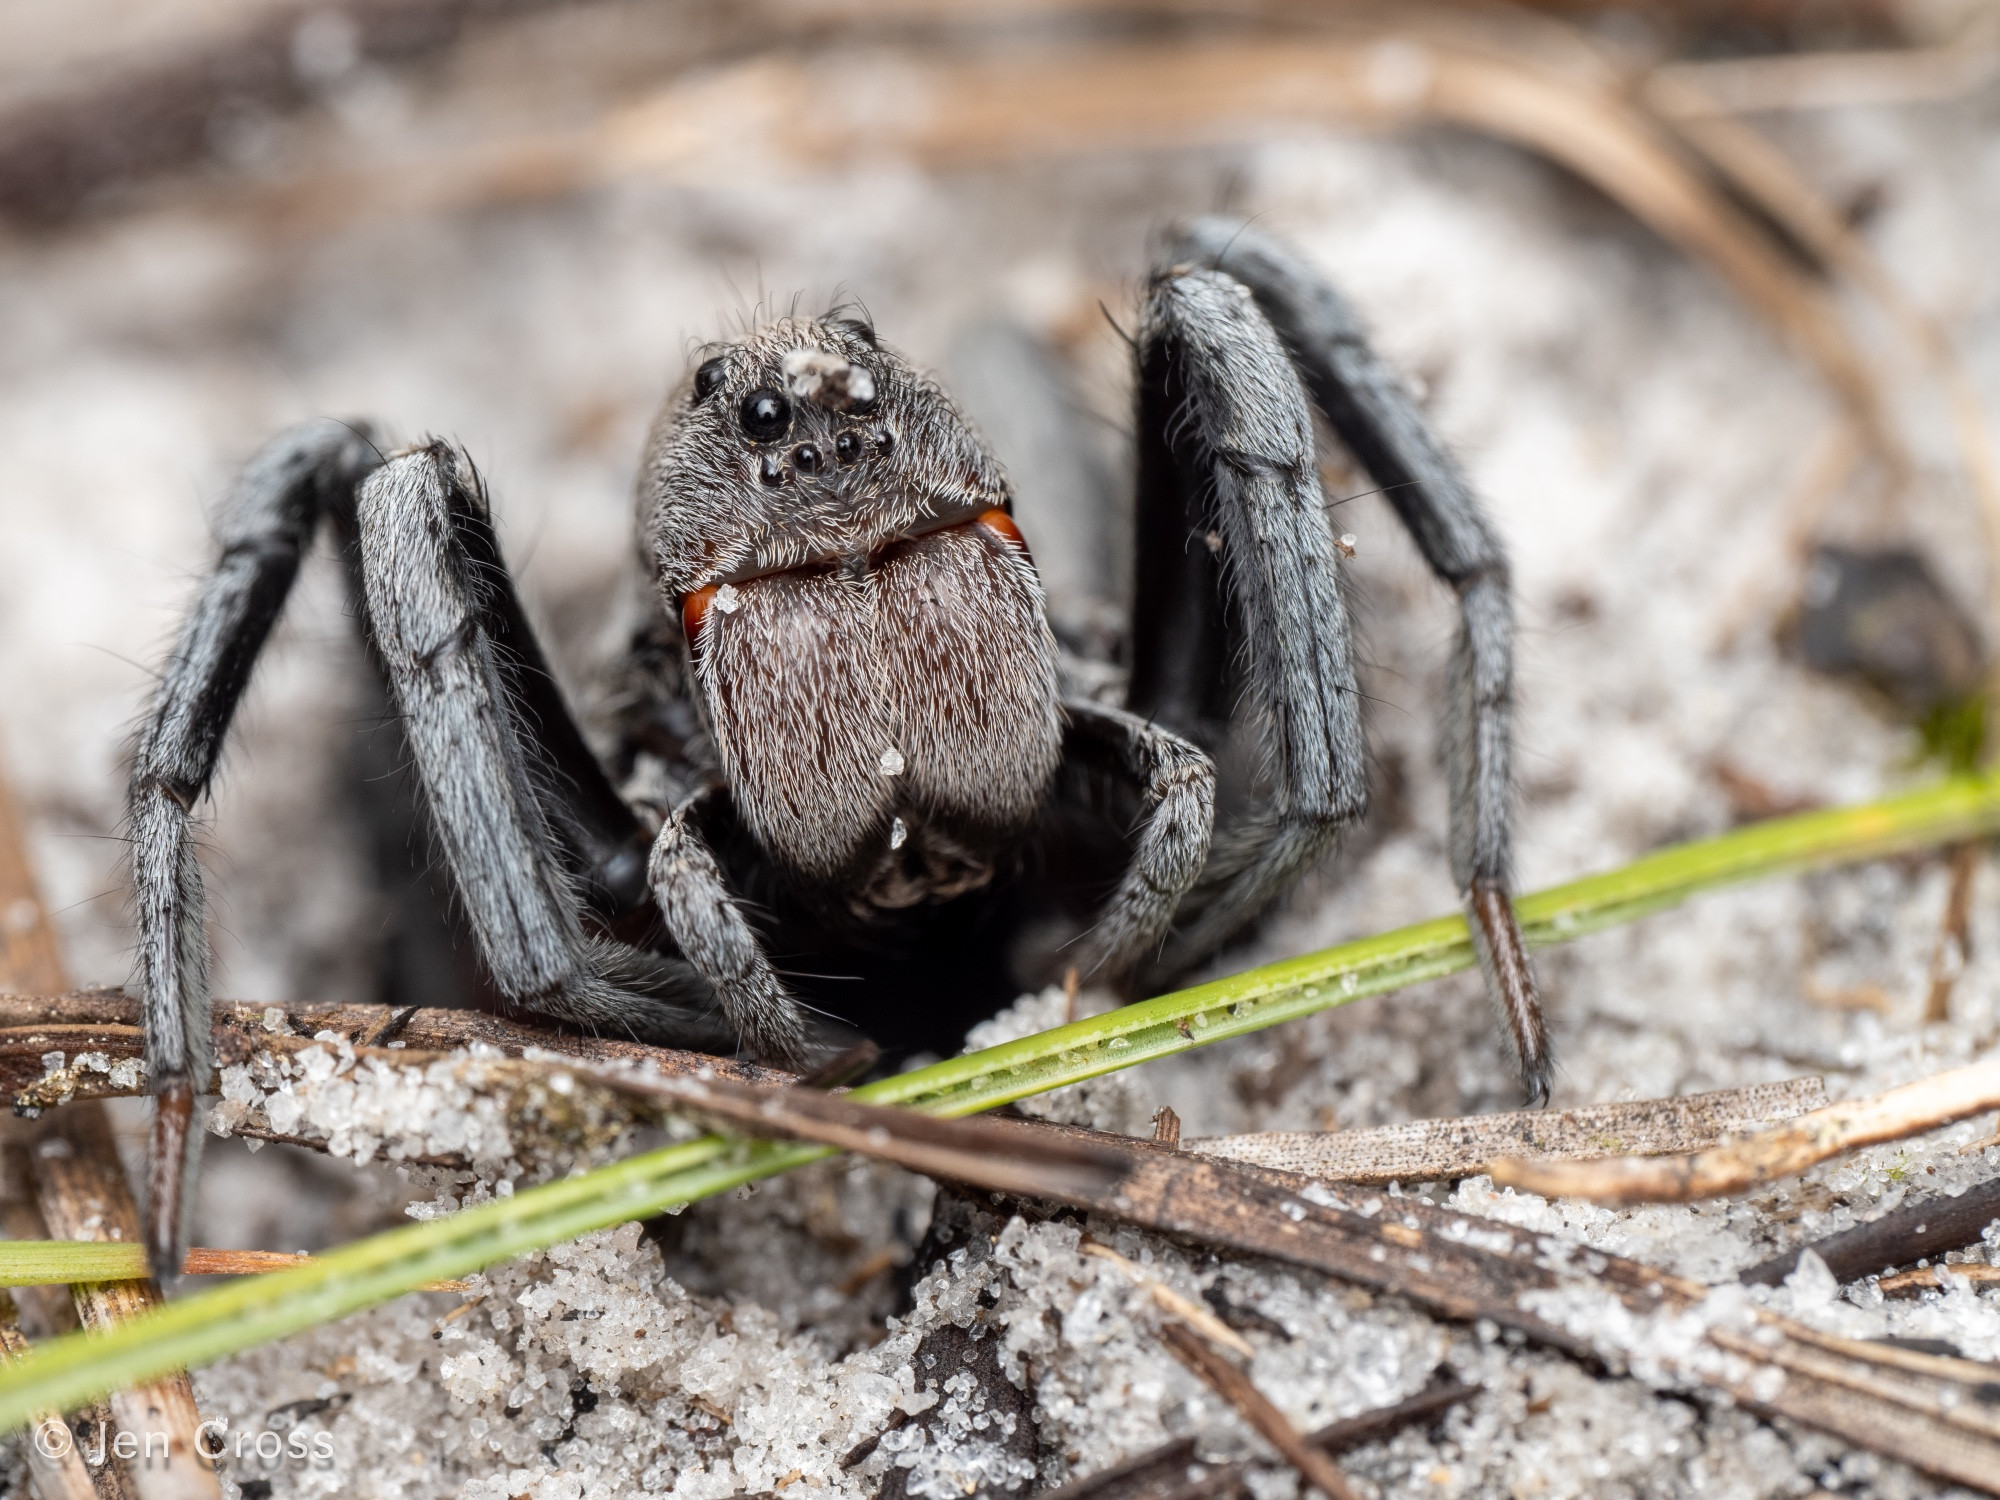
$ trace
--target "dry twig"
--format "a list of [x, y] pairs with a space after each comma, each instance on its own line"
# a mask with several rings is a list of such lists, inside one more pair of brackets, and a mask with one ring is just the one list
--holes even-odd
[[1818, 1256], [1837, 1280], [1843, 1283], [1978, 1243], [1988, 1225], [2000, 1218], [2000, 1179], [1992, 1179], [1954, 1197], [1941, 1197], [1901, 1207], [1871, 1222], [1850, 1228], [1773, 1258], [1742, 1273], [1740, 1280], [1754, 1284], [1777, 1285], [1794, 1271], [1802, 1255], [1809, 1250]]
[[2000, 1106], [2000, 1056], [1867, 1098], [1832, 1105], [1744, 1139], [1685, 1155], [1648, 1158], [1627, 1156], [1587, 1162], [1554, 1162], [1512, 1157], [1490, 1163], [1494, 1183], [1550, 1197], [1578, 1197], [1606, 1203], [1679, 1202], [1738, 1193], [1868, 1146], [1916, 1135]]
[[1856, 106], [1937, 102], [1965, 96], [2000, 77], [2000, 53], [1991, 11], [1976, 17], [1957, 38], [1942, 46], [1861, 51], [1825, 51], [1673, 62], [1656, 69], [1654, 77], [1666, 77], [1686, 89], [1682, 111], [1690, 115], [1827, 109]]
[[1160, 1337], [1175, 1356], [1222, 1397], [1299, 1472], [1306, 1482], [1334, 1500], [1356, 1500], [1355, 1493], [1329, 1457], [1308, 1442], [1249, 1377], [1186, 1324], [1169, 1321], [1160, 1328]]
[[[703, 1070], [746, 1082], [781, 1083], [790, 1075], [711, 1056], [616, 1039], [581, 1036], [506, 1020], [477, 1011], [427, 1008], [398, 1011], [379, 1005], [298, 1004], [283, 1006], [217, 1001], [213, 1011], [211, 1041], [217, 1070], [265, 1056], [291, 1055], [330, 1042], [352, 1044], [357, 1057], [406, 1066], [424, 1064], [479, 1043], [515, 1059], [530, 1051], [560, 1054], [591, 1063], [637, 1065], [665, 1074]], [[116, 1066], [144, 1061], [138, 1001], [115, 989], [66, 993], [0, 995], [0, 1090], [21, 1110], [43, 1109], [74, 1100], [127, 1096], [144, 1093], [143, 1070]], [[387, 1032], [395, 1038], [385, 1046], [373, 1041]]]
[[1109, 1262], [1144, 1289], [1161, 1310], [1189, 1325], [1203, 1337], [1245, 1358], [1253, 1358], [1254, 1350], [1248, 1341], [1209, 1310], [1193, 1302], [1109, 1247], [1087, 1239], [1081, 1247], [1082, 1254]]
[[[39, 1413], [29, 1422], [30, 1440], [21, 1446], [31, 1486], [39, 1500], [97, 1500], [98, 1491], [79, 1446], [70, 1440], [61, 1412], [50, 1410]], [[0, 1289], [0, 1362], [19, 1359], [27, 1353], [30, 1345], [20, 1329], [15, 1302], [9, 1293]]]
[[1984, 845], [1974, 840], [1954, 846], [1950, 853], [1950, 883], [1946, 906], [1931, 964], [1924, 1016], [1925, 1022], [1940, 1023], [1948, 1021], [1951, 994], [1970, 954], [1970, 916], [1974, 884], [1985, 853]]
[[1895, 1298], [1915, 1297], [1924, 1291], [1944, 1289], [1946, 1274], [1961, 1277], [1974, 1286], [2000, 1285], [2000, 1266], [1978, 1263], [1964, 1263], [1914, 1269], [1883, 1278], [1877, 1286], [1884, 1296]]
[[[1254, 1466], [1248, 1462], [1207, 1465], [1201, 1478], [1190, 1480], [1187, 1473], [1197, 1454], [1196, 1439], [1185, 1436], [1045, 1493], [1036, 1500], [1219, 1500], [1223, 1496], [1249, 1492], [1244, 1485]], [[1438, 1418], [1454, 1406], [1478, 1394], [1482, 1387], [1447, 1378], [1400, 1402], [1337, 1421], [1306, 1435], [1305, 1442], [1334, 1456], [1390, 1436], [1403, 1429]]]
[[1483, 1173], [1496, 1156], [1531, 1152], [1538, 1158], [1587, 1159], [1625, 1154], [1652, 1155], [1702, 1148], [1747, 1129], [1797, 1117], [1824, 1104], [1824, 1087], [1817, 1077], [1802, 1078], [1678, 1098], [1595, 1105], [1555, 1112], [1530, 1110], [1449, 1119], [1416, 1121], [1371, 1129], [1325, 1133], [1272, 1132], [1190, 1140], [1184, 1144], [1192, 1152], [1300, 1174], [1322, 1180], [1380, 1184], [1446, 1179]]

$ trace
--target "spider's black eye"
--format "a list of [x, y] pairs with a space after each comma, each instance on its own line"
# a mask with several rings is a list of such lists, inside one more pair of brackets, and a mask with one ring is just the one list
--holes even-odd
[[790, 475], [781, 457], [774, 453], [766, 453], [763, 458], [760, 471], [760, 479], [764, 485], [774, 487], [782, 485], [788, 481]]
[[878, 453], [884, 457], [889, 456], [894, 450], [896, 442], [893, 432], [886, 428], [877, 431], [875, 435], [875, 442]]
[[780, 439], [790, 428], [792, 412], [789, 400], [781, 392], [768, 388], [752, 392], [739, 407], [739, 417], [745, 433], [755, 441], [764, 442]]
[[822, 465], [822, 455], [817, 446], [810, 444], [802, 444], [793, 450], [792, 457], [793, 463], [800, 472], [810, 474], [818, 471]]
[[859, 435], [851, 431], [842, 431], [835, 440], [835, 450], [838, 460], [843, 464], [852, 464], [858, 461], [862, 454], [863, 444]]
[[718, 356], [705, 362], [697, 370], [694, 379], [694, 395], [697, 402], [706, 400], [723, 384], [726, 374], [725, 361]]

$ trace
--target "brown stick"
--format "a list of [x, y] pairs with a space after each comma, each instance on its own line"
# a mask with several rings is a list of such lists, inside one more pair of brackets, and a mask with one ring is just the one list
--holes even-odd
[[[1035, 1500], [1203, 1500], [1238, 1491], [1254, 1466], [1247, 1462], [1211, 1465], [1203, 1478], [1190, 1482], [1185, 1475], [1197, 1451], [1194, 1437], [1182, 1437], [1039, 1496]], [[1438, 1416], [1480, 1392], [1481, 1387], [1448, 1380], [1432, 1386], [1403, 1401], [1337, 1421], [1306, 1435], [1307, 1443], [1336, 1456]]]
[[1649, 1155], [1698, 1149], [1752, 1127], [1791, 1119], [1825, 1104], [1822, 1080], [1809, 1077], [1678, 1098], [1596, 1105], [1561, 1111], [1528, 1110], [1450, 1119], [1416, 1121], [1366, 1130], [1327, 1132], [1272, 1132], [1189, 1140], [1190, 1151], [1307, 1175], [1321, 1180], [1383, 1184], [1452, 1178], [1480, 1174], [1496, 1156], [1531, 1153], [1538, 1158], [1599, 1158], [1622, 1154]]
[[1976, 1286], [2000, 1284], [2000, 1266], [1977, 1263], [1919, 1268], [1882, 1278], [1877, 1287], [1885, 1297], [1901, 1298], [1914, 1297], [1924, 1291], [1943, 1289], [1945, 1273], [1961, 1276]]
[[1160, 1337], [1177, 1358], [1234, 1407], [1249, 1425], [1273, 1445], [1309, 1484], [1335, 1500], [1356, 1500], [1355, 1493], [1327, 1454], [1309, 1445], [1303, 1435], [1242, 1371], [1183, 1322], [1168, 1321], [1160, 1328]]
[[2000, 1177], [1974, 1186], [1956, 1197], [1938, 1197], [1899, 1208], [1868, 1223], [1850, 1228], [1766, 1261], [1740, 1274], [1744, 1283], [1777, 1285], [1793, 1272], [1805, 1250], [1817, 1254], [1837, 1280], [1843, 1283], [1977, 1243], [1990, 1223], [2000, 1219]]
[[[211, 1041], [217, 1070], [263, 1055], [295, 1053], [316, 1045], [321, 1032], [352, 1044], [358, 1056], [407, 1065], [421, 1063], [478, 1043], [515, 1058], [532, 1049], [604, 1064], [634, 1063], [667, 1075], [707, 1070], [738, 1081], [773, 1084], [789, 1081], [789, 1075], [744, 1063], [628, 1041], [572, 1035], [473, 1011], [424, 1008], [398, 1011], [379, 1005], [296, 1004], [285, 1006], [219, 1001], [213, 1007]], [[144, 1094], [143, 1073], [116, 1065], [144, 1062], [138, 1001], [115, 989], [62, 993], [0, 995], [0, 1089], [20, 1111], [48, 1108], [74, 1100]], [[60, 1052], [64, 1061], [52, 1069], [46, 1059]], [[394, 1037], [391, 1045], [376, 1044], [385, 1033]]]
[[2000, 1057], [1953, 1070], [1866, 1099], [1841, 1102], [1739, 1141], [1680, 1156], [1645, 1158], [1627, 1156], [1587, 1162], [1544, 1162], [1515, 1157], [1495, 1160], [1489, 1169], [1496, 1184], [1551, 1197], [1580, 1197], [1603, 1203], [1676, 1202], [1732, 1194], [1803, 1171], [1823, 1161], [1873, 1145], [1919, 1134], [2000, 1106]]
[[1973, 841], [1954, 846], [1950, 853], [1950, 884], [1945, 913], [1931, 962], [1924, 1018], [1927, 1023], [1948, 1022], [1950, 998], [1970, 953], [1970, 915], [1973, 890], [1985, 846]]
[[[47, 1409], [29, 1420], [29, 1435], [24, 1451], [30, 1483], [39, 1500], [97, 1500], [98, 1492], [89, 1469], [60, 1412]], [[8, 1292], [0, 1289], [0, 1364], [26, 1357], [30, 1346], [19, 1326], [15, 1302]]]
[[[140, 1218], [102, 1105], [88, 1102], [26, 1132], [26, 1154], [37, 1208], [51, 1238], [141, 1242]], [[109, 1405], [117, 1427], [137, 1441], [140, 1456], [129, 1461], [124, 1476], [141, 1500], [213, 1500], [221, 1494], [216, 1471], [201, 1460], [197, 1434], [200, 1420], [188, 1378], [183, 1372], [112, 1394]], [[68, 984], [56, 940], [35, 880], [9, 789], [0, 781], [0, 910], [10, 931], [0, 988], [65, 989]], [[71, 1290], [77, 1314], [85, 1329], [106, 1328], [161, 1304], [159, 1289], [150, 1279], [78, 1285]]]

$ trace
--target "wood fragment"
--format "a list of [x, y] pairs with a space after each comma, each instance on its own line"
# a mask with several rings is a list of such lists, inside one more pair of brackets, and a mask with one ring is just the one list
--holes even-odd
[[844, 1096], [795, 1087], [768, 1088], [699, 1074], [657, 1079], [592, 1070], [588, 1076], [610, 1088], [631, 1090], [679, 1112], [722, 1120], [752, 1134], [802, 1138], [854, 1151], [928, 1175], [1026, 1197], [1052, 1197], [1065, 1201], [1094, 1201], [1113, 1190], [1123, 1174], [1126, 1160], [1115, 1148], [1094, 1138], [1023, 1129], [1018, 1122], [984, 1118], [952, 1119], [862, 1104]]
[[1687, 1154], [1649, 1158], [1625, 1156], [1592, 1161], [1542, 1161], [1513, 1157], [1494, 1160], [1489, 1169], [1496, 1184], [1551, 1197], [1580, 1197], [1603, 1203], [1678, 1202], [1739, 1193], [1868, 1146], [1917, 1135], [2000, 1106], [2000, 1058], [1994, 1058], [1865, 1098], [1828, 1106], [1740, 1140]]
[[1794, 1118], [1825, 1105], [1824, 1086], [1817, 1076], [1676, 1098], [1597, 1105], [1561, 1111], [1528, 1110], [1329, 1133], [1273, 1132], [1188, 1140], [1189, 1151], [1302, 1174], [1321, 1180], [1382, 1184], [1455, 1178], [1482, 1173], [1497, 1156], [1528, 1152], [1542, 1158], [1582, 1159], [1685, 1151], [1711, 1145], [1745, 1129]]
[[1984, 845], [1970, 840], [1950, 849], [1950, 881], [1946, 907], [1930, 965], [1924, 1019], [1928, 1023], [1943, 1023], [1950, 1020], [1950, 1000], [1957, 981], [1970, 957], [1970, 918], [1973, 889], [1984, 854]]
[[[1204, 1464], [1202, 1477], [1189, 1479], [1189, 1467], [1196, 1462], [1197, 1447], [1195, 1438], [1184, 1436], [1038, 1496], [1037, 1500], [1211, 1500], [1240, 1491], [1255, 1466], [1249, 1462]], [[1306, 1435], [1307, 1443], [1335, 1456], [1395, 1434], [1405, 1428], [1430, 1421], [1480, 1392], [1481, 1387], [1447, 1378], [1402, 1401], [1342, 1419]]]
[[1147, 1292], [1161, 1310], [1193, 1327], [1201, 1336], [1247, 1359], [1254, 1356], [1254, 1349], [1243, 1337], [1208, 1309], [1195, 1303], [1106, 1245], [1086, 1238], [1081, 1247], [1082, 1254], [1109, 1262]]
[[[48, 1231], [34, 1202], [21, 1128], [0, 1118], [0, 1233], [10, 1240], [45, 1240]], [[66, 1285], [18, 1287], [5, 1294], [18, 1317], [17, 1332], [28, 1340], [41, 1340], [74, 1332], [80, 1325]], [[75, 1466], [63, 1457], [60, 1474], [52, 1477], [53, 1489], [38, 1491], [45, 1500], [76, 1500], [95, 1495], [121, 1500], [127, 1494], [114, 1465], [103, 1465], [93, 1469], [74, 1446]], [[70, 1414], [71, 1432], [108, 1432], [111, 1419], [108, 1407], [100, 1400]], [[50, 1452], [56, 1451], [61, 1435], [49, 1430]]]
[[1809, 1250], [1820, 1257], [1837, 1281], [1844, 1283], [1978, 1243], [1988, 1225], [2000, 1219], [2000, 1177], [1977, 1185], [1954, 1197], [1936, 1197], [1900, 1207], [1872, 1221], [1846, 1229], [1763, 1262], [1742, 1273], [1739, 1279], [1748, 1284], [1778, 1285], [1795, 1270], [1802, 1255]]
[[1671, 62], [1654, 70], [1654, 78], [1665, 77], [1684, 87], [1677, 108], [1685, 114], [1782, 112], [1946, 101], [1974, 92], [2000, 76], [2000, 56], [1990, 12], [1979, 16], [1954, 40], [1942, 46], [1843, 51], [1813, 51]]
[[[467, 1010], [427, 1008], [399, 1011], [380, 1005], [297, 1004], [282, 1006], [218, 1000], [213, 1009], [211, 1040], [217, 1070], [247, 1062], [260, 1055], [296, 1053], [329, 1041], [353, 1044], [358, 1057], [404, 1066], [422, 1064], [480, 1043], [514, 1059], [534, 1050], [603, 1064], [636, 1064], [666, 1074], [705, 1070], [746, 1082], [790, 1082], [792, 1075], [708, 1055], [617, 1039], [581, 1036]], [[115, 989], [63, 992], [60, 983], [38, 993], [0, 994], [0, 1088], [20, 1111], [33, 1111], [79, 1100], [144, 1094], [143, 1070], [117, 1069], [119, 1063], [144, 1063], [138, 1000]], [[395, 1041], [375, 1046], [368, 1039], [388, 1031]], [[50, 1067], [51, 1053], [62, 1053], [63, 1062]]]
[[1326, 1453], [1309, 1445], [1302, 1434], [1247, 1376], [1187, 1324], [1169, 1321], [1160, 1328], [1160, 1338], [1180, 1360], [1234, 1407], [1249, 1425], [1275, 1447], [1306, 1481], [1333, 1500], [1356, 1500], [1355, 1493]]
[[1976, 1287], [2000, 1285], [2000, 1265], [1977, 1263], [1963, 1263], [1940, 1266], [1918, 1268], [1883, 1277], [1877, 1284], [1877, 1289], [1887, 1298], [1911, 1298], [1929, 1290], [1941, 1290], [1945, 1287], [1944, 1274], [1961, 1277]]
[[1155, 1141], [1168, 1146], [1177, 1146], [1181, 1144], [1181, 1119], [1170, 1106], [1162, 1106], [1155, 1113], [1152, 1120]]
[[[37, 1210], [50, 1238], [143, 1243], [139, 1211], [117, 1151], [110, 1122], [101, 1104], [90, 1102], [35, 1125], [9, 1121], [10, 1135], [21, 1145]], [[201, 1421], [187, 1374], [178, 1373], [112, 1393], [107, 1404], [120, 1433], [135, 1438], [141, 1456], [93, 1475], [100, 1487], [121, 1481], [140, 1500], [220, 1500], [220, 1482], [214, 1467], [202, 1460], [198, 1432]], [[0, 910], [13, 933], [4, 954], [10, 968], [0, 974], [0, 989], [64, 990], [69, 986], [65, 968], [33, 871], [10, 789], [0, 781]], [[163, 1305], [158, 1285], [147, 1276], [127, 1280], [82, 1284], [70, 1288], [77, 1316], [85, 1329], [105, 1328]]]
[[910, 1415], [905, 1409], [898, 1407], [893, 1409], [883, 1427], [876, 1433], [858, 1443], [844, 1455], [840, 1462], [842, 1470], [849, 1470], [866, 1461], [878, 1448], [883, 1437], [902, 1428], [911, 1420]]
[[[71, 1438], [61, 1412], [46, 1409], [32, 1417], [28, 1424], [30, 1439], [18, 1447], [24, 1458], [31, 1487], [39, 1500], [97, 1500], [98, 1490], [79, 1446]], [[22, 1359], [31, 1347], [20, 1327], [15, 1302], [9, 1293], [0, 1289], [0, 1363]]]

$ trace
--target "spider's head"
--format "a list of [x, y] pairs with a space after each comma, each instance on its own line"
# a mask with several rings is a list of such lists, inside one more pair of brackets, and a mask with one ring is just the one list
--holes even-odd
[[644, 531], [665, 606], [679, 611], [704, 709], [738, 813], [777, 861], [819, 888], [843, 891], [856, 911], [881, 912], [952, 897], [992, 878], [996, 849], [1031, 822], [1061, 754], [1054, 646], [1033, 564], [1011, 519], [1005, 478], [943, 391], [854, 320], [784, 320], [710, 351], [661, 413], [639, 481]]
[[1006, 480], [941, 387], [877, 340], [871, 326], [857, 318], [781, 319], [735, 342], [707, 348], [691, 376], [670, 396], [654, 427], [639, 485], [642, 515], [663, 590], [683, 597], [710, 586], [821, 565], [860, 566], [894, 541], [1009, 509]]

